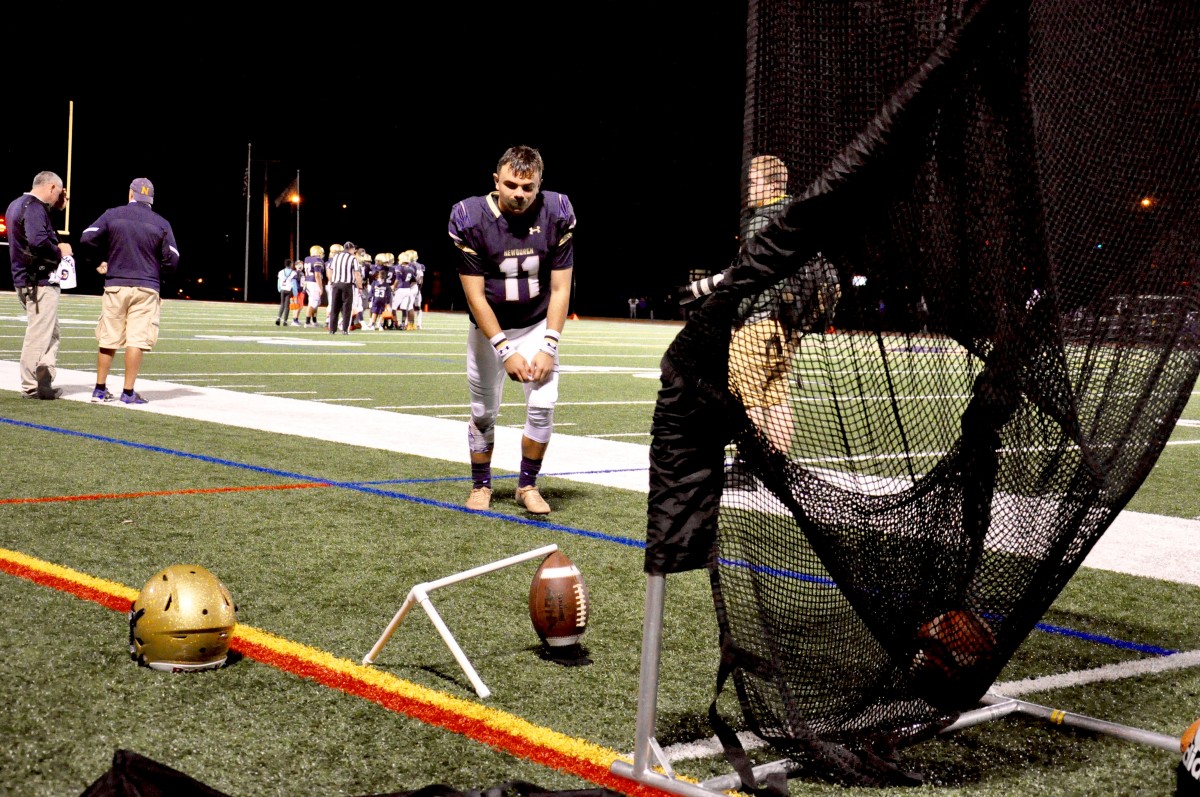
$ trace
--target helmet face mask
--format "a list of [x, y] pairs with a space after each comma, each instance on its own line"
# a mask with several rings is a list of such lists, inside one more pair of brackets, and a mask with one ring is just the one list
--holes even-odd
[[215, 669], [225, 664], [236, 621], [237, 608], [227, 588], [209, 571], [198, 565], [173, 565], [157, 573], [147, 581], [129, 613], [130, 655], [139, 665], [160, 671], [179, 672]]

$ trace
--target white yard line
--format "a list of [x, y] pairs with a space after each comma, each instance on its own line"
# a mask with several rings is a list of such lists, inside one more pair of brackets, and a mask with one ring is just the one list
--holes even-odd
[[[467, 466], [466, 421], [407, 414], [321, 402], [187, 385], [139, 377], [137, 388], [150, 402], [133, 408], [115, 403], [108, 409], [163, 414], [243, 428], [308, 437], [329, 442], [401, 452]], [[1104, 570], [1200, 586], [1200, 521], [1123, 511], [1090, 552], [1083, 565]], [[556, 433], [549, 448], [545, 474], [568, 480], [630, 490], [644, 495], [648, 488], [649, 449], [648, 445]], [[497, 426], [495, 467], [514, 472], [519, 470], [521, 427]], [[60, 369], [55, 384], [64, 389], [64, 399], [87, 402], [94, 386], [94, 373]], [[0, 389], [19, 391], [19, 363], [2, 359], [0, 363]]]
[[1090, 669], [1006, 682], [996, 682], [989, 691], [1004, 697], [1017, 697], [1027, 694], [1088, 684], [1200, 666], [1200, 651], [1194, 650], [1107, 665]]

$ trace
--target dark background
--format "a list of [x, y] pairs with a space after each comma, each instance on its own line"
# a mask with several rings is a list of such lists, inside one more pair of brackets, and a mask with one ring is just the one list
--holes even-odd
[[[267, 20], [179, 19], [167, 30], [145, 20], [121, 26], [106, 18], [92, 31], [83, 20], [33, 35], [8, 84], [0, 180], [4, 205], [29, 188], [35, 172], [50, 168], [68, 180], [71, 202], [67, 240], [71, 242], [108, 207], [123, 203], [132, 178], [146, 176], [156, 184], [156, 209], [172, 224], [182, 253], [179, 272], [164, 283], [164, 297], [275, 302], [275, 273], [293, 253], [297, 215], [291, 206], [273, 203], [300, 171], [299, 257], [312, 246], [352, 240], [372, 254], [416, 249], [427, 268], [425, 299], [435, 309], [462, 309], [456, 254], [445, 232], [450, 208], [458, 199], [490, 191], [496, 162], [505, 148], [520, 143], [537, 146], [547, 163], [543, 188], [569, 194], [578, 215], [573, 311], [586, 316], [627, 316], [629, 297], [646, 297], [660, 319], [680, 314], [665, 298], [696, 269], [720, 270], [736, 253], [745, 73], [746, 3], [742, 0], [704, 7], [666, 4], [651, 11], [629, 3], [549, 4], [395, 10], [384, 16], [313, 18], [283, 31]], [[99, 293], [100, 277], [81, 269], [79, 293]], [[250, 147], [249, 213], [242, 186]], [[0, 287], [12, 287], [5, 267]]]

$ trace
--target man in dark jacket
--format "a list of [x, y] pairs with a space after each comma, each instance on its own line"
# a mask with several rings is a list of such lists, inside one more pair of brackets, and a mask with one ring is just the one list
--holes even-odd
[[99, 347], [96, 385], [92, 397], [92, 402], [106, 402], [116, 399], [107, 389], [106, 381], [117, 348], [125, 348], [124, 388], [119, 401], [133, 406], [148, 402], [134, 391], [144, 352], [151, 350], [159, 337], [162, 270], [172, 271], [178, 266], [179, 252], [170, 224], [153, 210], [154, 186], [147, 178], [137, 178], [130, 184], [128, 204], [108, 209], [81, 234], [80, 245], [84, 257], [102, 261], [97, 269], [105, 278], [101, 315], [96, 330]]
[[31, 189], [8, 205], [6, 214], [14, 288], [26, 314], [27, 322], [20, 359], [21, 391], [25, 398], [55, 399], [61, 396], [62, 390], [51, 385], [56, 373], [56, 358], [60, 340], [60, 330], [58, 321], [59, 285], [51, 279], [63, 256], [72, 253], [69, 244], [59, 243], [49, 212], [51, 207], [62, 209], [67, 199], [62, 179], [53, 171], [42, 171], [35, 176]]

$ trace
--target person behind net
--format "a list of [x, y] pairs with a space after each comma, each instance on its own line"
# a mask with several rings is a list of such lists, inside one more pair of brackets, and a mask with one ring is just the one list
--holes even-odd
[[[801, 332], [822, 331], [840, 295], [840, 283], [836, 268], [819, 253], [790, 277], [741, 302], [729, 345], [729, 384], [732, 392], [740, 398], [750, 420], [772, 445], [785, 454], [791, 451], [794, 423], [790, 395], [794, 360]], [[742, 224], [743, 240], [748, 241], [764, 229], [791, 201], [786, 164], [777, 156], [766, 154], [751, 158], [747, 176], [747, 210]], [[704, 299], [720, 284], [734, 266], [723, 272], [692, 282], [680, 291], [682, 305]]]
[[544, 515], [552, 511], [535, 484], [551, 435], [558, 390], [558, 344], [567, 317], [573, 267], [573, 233], [577, 218], [566, 194], [540, 190], [545, 166], [539, 151], [529, 146], [514, 146], [504, 152], [493, 176], [496, 191], [457, 202], [450, 213], [449, 234], [462, 258], [458, 269], [470, 316], [467, 365], [470, 408], [468, 435], [473, 485], [466, 507], [475, 510], [489, 509], [492, 493], [491, 463], [504, 376], [523, 385], [526, 407], [520, 471], [515, 499], [530, 514]]

